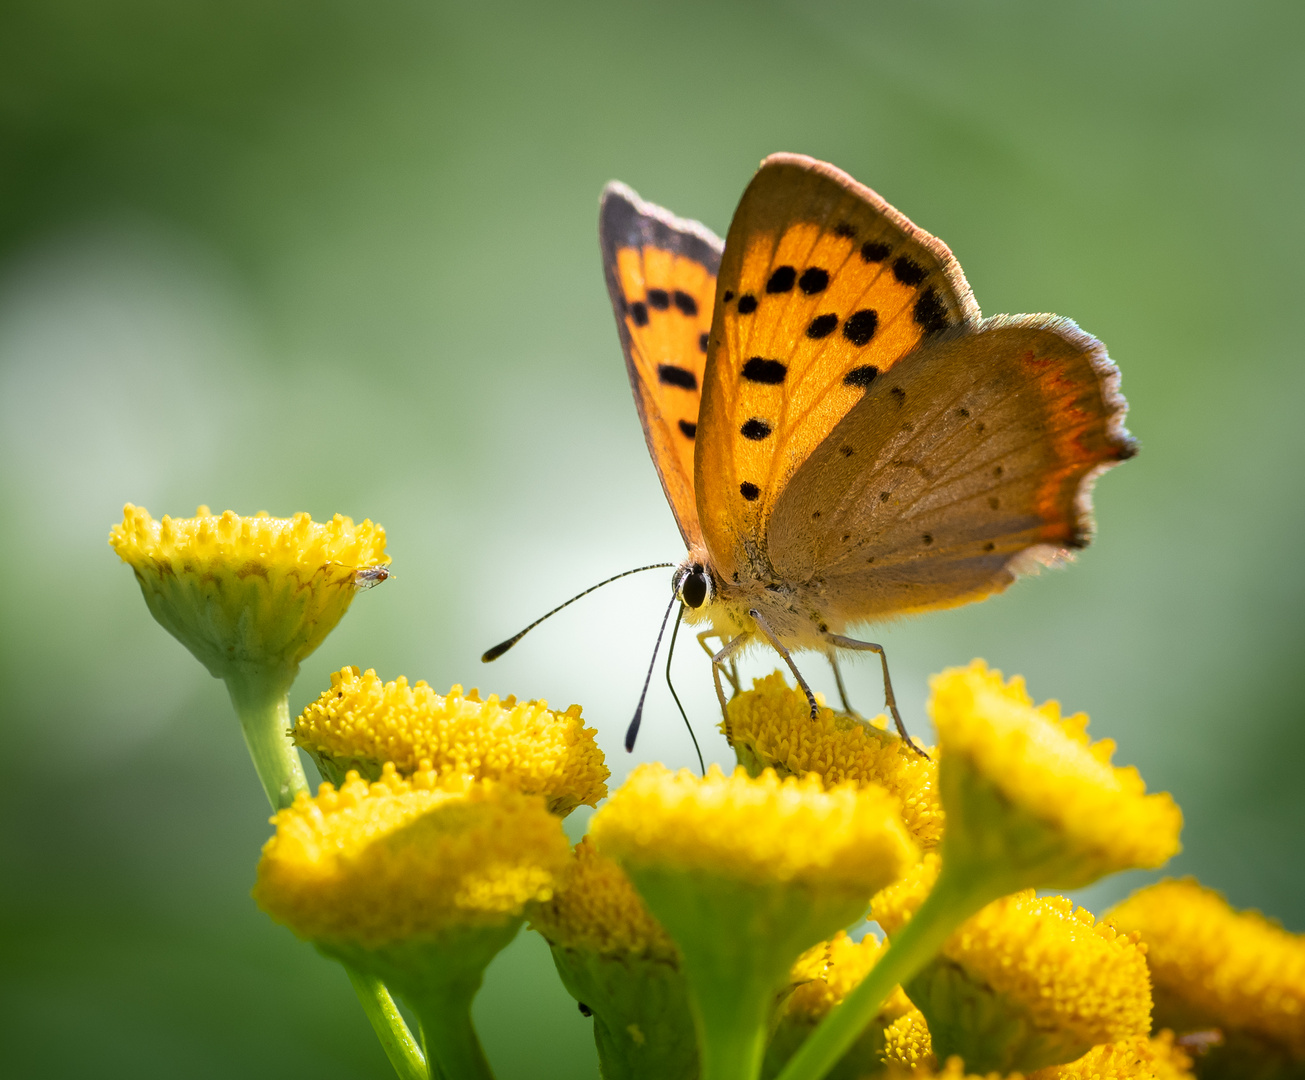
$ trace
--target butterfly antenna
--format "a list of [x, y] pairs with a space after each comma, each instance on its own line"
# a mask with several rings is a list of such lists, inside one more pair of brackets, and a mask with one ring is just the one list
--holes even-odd
[[679, 629], [684, 613], [684, 605], [681, 604], [672, 632], [672, 636], [668, 649], [668, 656], [666, 668], [666, 681], [671, 694], [680, 712], [693, 743], [700, 767], [700, 773], [705, 775], [705, 765], [697, 739], [693, 729], [672, 682], [671, 675], [671, 663]]
[[653, 569], [671, 568], [677, 565], [673, 563], [661, 563], [647, 565], [617, 574], [588, 588], [537, 619], [515, 635], [487, 650], [482, 656], [482, 662], [489, 663], [499, 658], [523, 638], [526, 634], [549, 618], [590, 593], [606, 585], [631, 575]]
[[658, 634], [653, 654], [637, 707], [626, 733], [625, 746], [627, 752], [632, 752], [641, 723], [643, 709], [664, 631], [674, 605], [678, 602], [678, 597], [673, 595], [665, 614]]

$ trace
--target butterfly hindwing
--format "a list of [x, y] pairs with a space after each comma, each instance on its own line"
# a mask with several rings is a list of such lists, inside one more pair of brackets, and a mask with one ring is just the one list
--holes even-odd
[[906, 356], [925, 342], [976, 326], [979, 315], [963, 275], [947, 247], [911, 223], [871, 191], [834, 167], [799, 155], [781, 154], [767, 158], [747, 189], [731, 224], [720, 274], [699, 421], [695, 479], [698, 510], [708, 550], [718, 571], [728, 578], [742, 560], [762, 564], [765, 527], [789, 479], [844, 416]]
[[600, 234], [604, 271], [640, 418], [652, 458], [686, 544], [696, 547], [701, 541], [694, 494], [694, 455], [707, 353], [722, 241], [698, 222], [686, 221], [642, 200], [627, 186], [612, 182], [603, 192], [600, 213]]
[[767, 549], [776, 574], [783, 580], [818, 583], [826, 613], [836, 622], [855, 622], [968, 602], [1005, 588], [1021, 570], [1086, 544], [1092, 530], [1090, 486], [1097, 473], [1134, 453], [1134, 445], [1123, 426], [1124, 401], [1117, 391], [1118, 375], [1103, 346], [1068, 320], [1048, 315], [992, 318], [980, 330], [918, 349], [877, 381], [793, 476], [777, 502], [767, 533]]

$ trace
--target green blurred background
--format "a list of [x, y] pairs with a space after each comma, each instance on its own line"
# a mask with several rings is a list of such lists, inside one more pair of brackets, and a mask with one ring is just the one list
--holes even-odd
[[[721, 233], [757, 161], [772, 150], [802, 150], [845, 167], [955, 249], [986, 313], [1059, 311], [1105, 340], [1121, 368], [1143, 454], [1098, 487], [1099, 541], [1076, 564], [981, 605], [882, 629], [909, 721], [922, 729], [927, 673], [980, 655], [1075, 709], [1186, 809], [1185, 871], [1303, 931], [1302, 522], [1305, 374], [1300, 350], [1305, 10], [1299, 3], [838, 2], [440, 5], [412, 2], [6, 0], [0, 7], [0, 524], [6, 571], [0, 614], [4, 753], [0, 757], [0, 1042], [11, 1076], [386, 1077], [387, 1067], [341, 973], [255, 910], [248, 893], [268, 814], [221, 687], [155, 624], [105, 539], [126, 500], [179, 516], [197, 506], [370, 517], [387, 526], [397, 578], [361, 598], [304, 670], [291, 705], [301, 707], [343, 664], [585, 705], [619, 780], [632, 762], [619, 748], [667, 594], [666, 574], [635, 577], [577, 605], [489, 670], [478, 654], [553, 604], [609, 573], [682, 553], [635, 418], [597, 259], [596, 196], [611, 177]], [[490, 969], [477, 1020], [502, 1079], [594, 1076], [590, 1029], [557, 983], [541, 940], [525, 934]], [[638, 756], [686, 765], [692, 752], [663, 685], [655, 684]], [[686, 647], [676, 660], [680, 690], [701, 733], [715, 720], [706, 659]], [[858, 701], [878, 705], [874, 658], [850, 674]], [[1100, 884], [1081, 898], [1097, 911], [1145, 877]]]

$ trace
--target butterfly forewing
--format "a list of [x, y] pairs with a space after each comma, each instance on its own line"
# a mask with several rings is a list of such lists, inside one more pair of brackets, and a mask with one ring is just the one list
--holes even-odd
[[641, 199], [626, 186], [614, 183], [605, 188], [600, 211], [600, 236], [605, 274], [638, 410], [649, 449], [686, 544], [696, 547], [701, 541], [694, 496], [694, 454], [709, 335], [722, 242], [701, 224], [683, 220]]
[[780, 579], [812, 583], [822, 593], [824, 613], [841, 624], [966, 603], [1006, 587], [1021, 569], [1085, 544], [1091, 535], [1090, 484], [1096, 473], [1135, 452], [1122, 423], [1125, 404], [1117, 391], [1117, 373], [1100, 344], [1068, 321], [1050, 315], [992, 319], [983, 329], [919, 348], [878, 380], [794, 475], [777, 502], [767, 533], [767, 550]]
[[740, 561], [764, 562], [764, 526], [788, 480], [843, 417], [907, 355], [931, 339], [975, 325], [978, 313], [963, 275], [946, 246], [913, 225], [868, 189], [833, 167], [798, 155], [775, 155], [765, 161], [745, 193], [731, 225], [721, 270], [699, 419], [695, 476], [698, 510], [707, 545], [719, 573], [729, 578]]

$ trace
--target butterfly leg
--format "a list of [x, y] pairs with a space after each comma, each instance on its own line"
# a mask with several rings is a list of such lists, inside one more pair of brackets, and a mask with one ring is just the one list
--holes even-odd
[[[749, 636], [746, 632], [731, 640], [721, 649], [712, 655], [712, 672], [715, 689], [722, 712], [722, 716], [728, 725], [727, 703], [723, 691], [720, 676], [724, 663], [728, 661], [732, 664], [734, 657], [746, 642]], [[737, 682], [732, 678], [734, 685], [737, 692]], [[700, 643], [705, 635], [699, 635]]]
[[813, 720], [817, 718], [819, 713], [819, 706], [811, 689], [804, 678], [798, 670], [788, 650], [779, 640], [758, 610], [752, 609], [749, 614], [772, 646], [779, 654], [789, 668], [806, 697], [810, 707], [810, 715]]
[[856, 711], [850, 703], [837, 660], [836, 654], [832, 649], [826, 654], [835, 678], [838, 691], [844, 711], [849, 715], [860, 718], [860, 714]]
[[864, 642], [838, 635], [830, 634], [826, 639], [832, 646], [857, 651], [872, 651], [880, 656], [884, 680], [886, 706], [893, 718], [897, 730], [904, 742], [922, 756], [929, 756], [917, 746], [908, 734], [897, 707], [889, 673], [885, 650], [881, 645], [869, 642]]
[[[714, 638], [723, 643], [728, 640], [715, 629], [709, 629], [698, 634], [697, 639], [700, 645], [710, 658], [715, 656], [715, 651], [706, 644], [707, 638]], [[729, 680], [735, 694], [741, 693], [741, 687], [738, 676], [736, 657], [731, 656], [729, 660], [729, 668], [725, 670], [725, 675]]]

